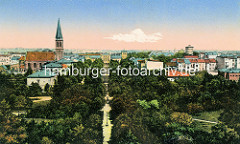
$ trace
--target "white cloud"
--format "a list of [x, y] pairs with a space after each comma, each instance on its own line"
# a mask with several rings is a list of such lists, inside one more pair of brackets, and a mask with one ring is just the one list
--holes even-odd
[[161, 39], [162, 39], [162, 34], [158, 32], [156, 33], [149, 34], [145, 34], [141, 29], [138, 28], [132, 31], [128, 34], [121, 34], [123, 33], [116, 34], [111, 37], [105, 37], [106, 39], [110, 39], [115, 40], [127, 42], [138, 42], [142, 43], [149, 42], [156, 42]]

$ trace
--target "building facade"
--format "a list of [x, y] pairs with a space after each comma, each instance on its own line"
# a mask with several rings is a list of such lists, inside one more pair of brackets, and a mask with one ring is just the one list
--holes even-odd
[[234, 81], [239, 81], [240, 75], [240, 69], [220, 69], [219, 72], [219, 74], [224, 76], [226, 79]]
[[51, 86], [53, 86], [55, 81], [57, 78], [58, 77], [49, 71], [42, 70], [37, 72], [36, 72], [32, 74], [27, 77], [27, 85], [29, 86], [33, 83], [38, 83], [41, 88], [44, 89], [44, 88], [47, 83]]
[[149, 70], [159, 69], [163, 69], [163, 62], [155, 60], [147, 60], [146, 63], [146, 68]]
[[48, 62], [51, 62], [55, 60], [55, 56], [54, 52], [27, 52], [25, 63], [25, 70], [26, 70], [30, 68], [34, 71], [40, 70], [43, 65]]
[[11, 63], [11, 59], [10, 55], [0, 55], [0, 65], [10, 65]]
[[226, 54], [224, 54], [217, 57], [217, 65], [218, 69], [240, 69], [240, 56], [238, 55]]

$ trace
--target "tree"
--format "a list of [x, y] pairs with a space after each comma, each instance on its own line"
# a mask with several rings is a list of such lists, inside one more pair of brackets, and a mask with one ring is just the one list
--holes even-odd
[[27, 71], [24, 75], [26, 77], [32, 74], [33, 72], [33, 71], [30, 66]]
[[47, 137], [43, 137], [41, 141], [41, 144], [53, 144], [53, 141]]
[[4, 99], [3, 99], [0, 104], [0, 113], [1, 121], [7, 117], [8, 117], [8, 114], [9, 116], [11, 109], [10, 111], [10, 106], [6, 100]]
[[28, 92], [29, 96], [30, 97], [38, 96], [42, 95], [42, 89], [39, 85], [38, 83], [32, 83], [30, 87], [29, 85], [29, 94]]
[[23, 96], [17, 96], [15, 100], [15, 107], [18, 108], [18, 114], [19, 116], [19, 111], [21, 108], [25, 108], [27, 105], [27, 101], [25, 97]]
[[48, 95], [50, 88], [50, 86], [47, 82], [44, 88], [44, 90]]

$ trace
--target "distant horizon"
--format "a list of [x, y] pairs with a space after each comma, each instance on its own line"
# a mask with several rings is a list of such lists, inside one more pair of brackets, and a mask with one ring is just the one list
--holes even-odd
[[[127, 49], [129, 50], [123, 49], [99, 49], [101, 50], [97, 49], [63, 49], [66, 50], [71, 50], [86, 51], [120, 51], [124, 50], [129, 51], [174, 51], [174, 49], [169, 50], [167, 49], [154, 50], [150, 50], [134, 49]], [[13, 49], [37, 49], [35, 50], [46, 49], [55, 50], [55, 48], [27, 48], [18, 47], [14, 48], [1, 48], [0, 49], [1, 52], [1, 49], [10, 49], [8, 50]], [[216, 51], [218, 52], [223, 51], [235, 52], [234, 51], [240, 52], [240, 48], [239, 50], [207, 50], [195, 49], [192, 51], [211, 51], [209, 52]], [[184, 48], [182, 49], [175, 49], [175, 51], [185, 50]]]

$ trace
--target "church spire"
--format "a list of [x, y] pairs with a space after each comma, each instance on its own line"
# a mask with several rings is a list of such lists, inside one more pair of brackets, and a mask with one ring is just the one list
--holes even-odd
[[63, 39], [61, 29], [60, 23], [60, 19], [59, 17], [58, 22], [57, 28], [56, 37], [55, 36], [56, 40], [62, 40]]
[[56, 55], [56, 60], [58, 60], [62, 59], [64, 54], [63, 42], [62, 31], [61, 33], [60, 19], [58, 19], [58, 23], [57, 27], [56, 38], [55, 36], [56, 40], [55, 38], [56, 47], [55, 51]]

